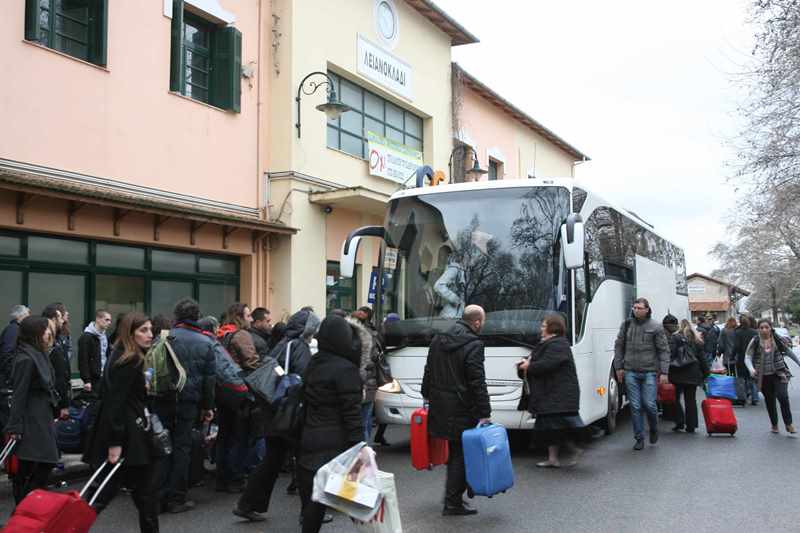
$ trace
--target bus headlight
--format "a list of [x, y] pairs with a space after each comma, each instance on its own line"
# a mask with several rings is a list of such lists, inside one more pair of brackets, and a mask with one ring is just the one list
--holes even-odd
[[398, 381], [394, 379], [392, 381], [378, 388], [379, 391], [390, 393], [401, 393], [402, 389]]

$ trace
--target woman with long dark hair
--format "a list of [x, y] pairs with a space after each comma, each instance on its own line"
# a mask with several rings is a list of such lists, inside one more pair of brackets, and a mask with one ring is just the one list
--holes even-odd
[[757, 380], [758, 386], [764, 396], [765, 403], [771, 423], [771, 433], [779, 433], [776, 399], [780, 405], [781, 413], [787, 432], [794, 434], [796, 430], [793, 423], [788, 394], [788, 385], [791, 375], [783, 357], [788, 356], [793, 358], [794, 354], [789, 354], [790, 348], [786, 347], [776, 334], [769, 319], [760, 319], [757, 324], [758, 335], [754, 337], [747, 346], [745, 363], [752, 377]]
[[[705, 377], [710, 371], [703, 352], [704, 345], [694, 328], [687, 320], [683, 320], [681, 329], [677, 328], [678, 319], [670, 314], [661, 321], [667, 334], [671, 352], [669, 374], [669, 381], [675, 385], [676, 392], [675, 413], [675, 426], [671, 429], [676, 432], [684, 430], [688, 433], [694, 433], [698, 425], [698, 416], [696, 398], [697, 387], [703, 385]], [[683, 406], [680, 404], [683, 397]]]
[[574, 433], [584, 426], [579, 416], [580, 393], [575, 364], [569, 342], [566, 338], [566, 326], [564, 320], [556, 314], [545, 316], [540, 326], [541, 342], [532, 355], [518, 364], [519, 372], [524, 372], [529, 385], [530, 393], [528, 410], [535, 418], [534, 432], [544, 444], [548, 445], [548, 460], [537, 463], [536, 467], [557, 468], [561, 466], [559, 459], [559, 450], [564, 446], [573, 454], [566, 465], [574, 467], [583, 451], [574, 444]]
[[54, 371], [48, 356], [53, 344], [53, 326], [46, 317], [27, 317], [20, 323], [12, 374], [13, 391], [9, 421], [4, 430], [11, 438], [17, 440], [15, 452], [19, 460], [19, 468], [13, 479], [13, 493], [17, 505], [32, 490], [45, 487], [50, 473], [58, 460], [59, 454], [55, 437], [54, 420], [58, 403]]
[[141, 313], [133, 312], [124, 316], [117, 329], [117, 340], [105, 369], [101, 384], [101, 405], [97, 421], [90, 436], [84, 461], [98, 467], [106, 461], [112, 465], [124, 459], [122, 472], [113, 478], [96, 501], [95, 506], [99, 512], [107, 506], [117, 493], [124, 477], [128, 487], [132, 488], [132, 495], [139, 514], [140, 532], [145, 533], [155, 533], [159, 532], [158, 511], [159, 459], [151, 454], [148, 415], [146, 408], [147, 394], [144, 361], [144, 357], [152, 342], [152, 327], [149, 318]]

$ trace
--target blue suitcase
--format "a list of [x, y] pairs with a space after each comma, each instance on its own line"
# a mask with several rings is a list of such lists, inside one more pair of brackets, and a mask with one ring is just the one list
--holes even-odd
[[500, 425], [486, 424], [463, 432], [462, 441], [467, 482], [473, 493], [478, 495], [489, 496], [504, 492], [513, 486], [514, 480], [509, 443], [506, 429]]

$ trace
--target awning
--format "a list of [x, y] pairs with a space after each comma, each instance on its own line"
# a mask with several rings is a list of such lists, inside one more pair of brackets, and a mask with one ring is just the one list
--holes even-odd
[[111, 187], [104, 187], [74, 182], [30, 172], [0, 167], [0, 188], [17, 192], [21, 197], [17, 201], [18, 209], [25, 203], [24, 196], [42, 196], [58, 198], [80, 204], [100, 205], [126, 211], [146, 213], [169, 218], [177, 218], [192, 221], [198, 224], [210, 224], [265, 233], [294, 234], [299, 230], [279, 223], [265, 221], [255, 217], [244, 216], [173, 199], [169, 201], [150, 197], [122, 192]]
[[314, 192], [309, 194], [309, 201], [315, 204], [351, 210], [383, 217], [385, 213], [390, 195], [362, 187], [353, 187], [321, 192]]

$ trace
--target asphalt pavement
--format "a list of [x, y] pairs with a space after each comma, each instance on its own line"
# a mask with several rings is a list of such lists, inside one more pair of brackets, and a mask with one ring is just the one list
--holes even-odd
[[[395, 473], [404, 531], [408, 533], [531, 532], [664, 532], [800, 531], [797, 513], [800, 490], [799, 439], [786, 434], [772, 435], [764, 404], [735, 409], [740, 429], [734, 438], [723, 436], [706, 437], [703, 424], [697, 434], [672, 433], [672, 422], [663, 421], [660, 442], [640, 452], [632, 451], [631, 424], [626, 410], [615, 435], [599, 437], [584, 444], [586, 452], [579, 466], [557, 470], [535, 468], [535, 463], [544, 457], [544, 451], [534, 449], [514, 454], [516, 484], [507, 494], [472, 500], [480, 514], [468, 517], [441, 517], [445, 472], [442, 466], [432, 471], [418, 472], [411, 468], [406, 427], [393, 427], [386, 433], [392, 447], [377, 449], [379, 468]], [[207, 486], [193, 489], [190, 496], [199, 504], [194, 511], [176, 515], [162, 515], [161, 532], [224, 533], [298, 532], [299, 497], [286, 495], [287, 476], [282, 475], [276, 488], [266, 523], [244, 523], [230, 513], [237, 496], [213, 492], [213, 479], [207, 479]], [[100, 517], [92, 531], [99, 533], [138, 533], [136, 512], [129, 496], [122, 493]], [[323, 527], [323, 533], [348, 532], [356, 530], [345, 516], [336, 514], [334, 522]], [[11, 510], [10, 486], [3, 483], [0, 487], [0, 514], [6, 517]], [[800, 413], [800, 386], [792, 382], [790, 393], [796, 415]]]

